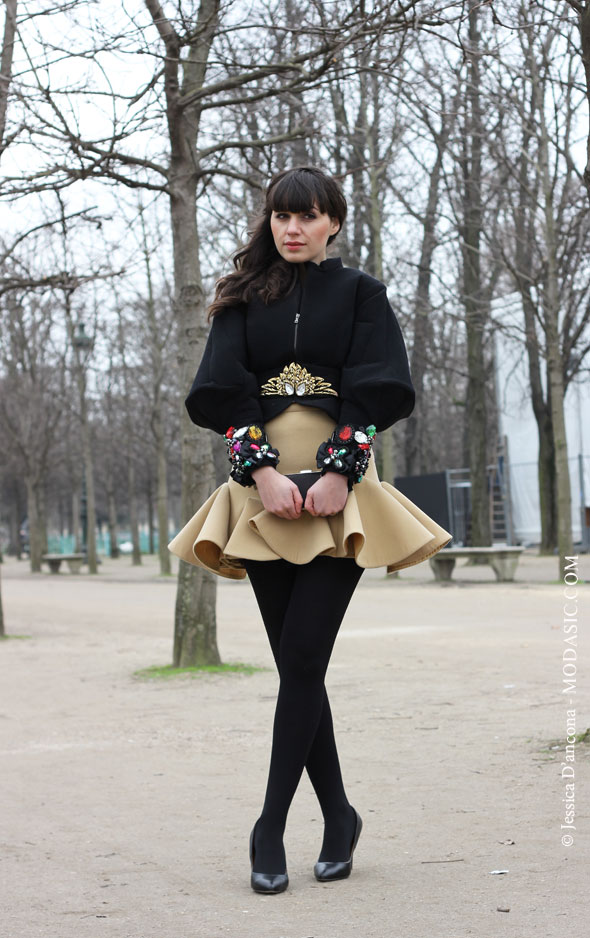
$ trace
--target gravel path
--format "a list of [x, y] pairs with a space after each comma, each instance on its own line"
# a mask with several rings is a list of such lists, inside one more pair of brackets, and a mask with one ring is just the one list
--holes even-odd
[[[306, 773], [294, 799], [284, 837], [291, 885], [285, 893], [269, 897], [253, 893], [249, 884], [248, 835], [264, 799], [277, 682], [272, 657], [249, 583], [218, 580], [218, 641], [223, 660], [248, 662], [264, 669], [251, 674], [217, 674], [146, 681], [133, 676], [136, 669], [171, 662], [175, 580], [158, 576], [154, 557], [133, 569], [128, 558], [102, 563], [99, 576], [30, 574], [27, 563], [7, 558], [1, 569], [7, 633], [29, 636], [0, 642], [0, 935], [4, 938], [351, 938], [581, 937], [588, 934], [588, 836], [590, 743], [575, 745], [575, 826], [571, 847], [562, 844], [567, 779], [561, 777], [568, 709], [576, 709], [576, 734], [589, 727], [588, 594], [578, 585], [580, 635], [575, 692], [562, 694], [564, 588], [556, 580], [556, 558], [537, 558], [532, 551], [523, 556], [514, 584], [496, 584], [490, 568], [458, 566], [451, 586], [436, 585], [427, 562], [387, 579], [379, 569], [364, 573], [336, 641], [327, 679], [347, 792], [365, 822], [349, 880], [319, 885], [312, 875], [322, 837], [321, 813]], [[590, 557], [580, 557], [580, 576], [590, 580]]]

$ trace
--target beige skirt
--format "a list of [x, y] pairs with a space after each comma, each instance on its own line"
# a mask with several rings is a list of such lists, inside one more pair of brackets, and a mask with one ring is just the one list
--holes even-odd
[[[296, 564], [304, 564], [321, 554], [334, 557], [353, 557], [362, 568], [386, 567], [388, 573], [422, 562], [450, 542], [452, 536], [392, 485], [379, 479], [373, 455], [363, 481], [355, 484], [342, 511], [330, 517], [314, 517], [305, 511], [295, 520], [281, 518], [264, 509], [255, 486], [245, 487], [230, 478], [215, 490], [168, 545], [169, 550], [187, 562], [203, 567], [216, 574], [233, 579], [242, 579], [247, 575], [240, 558], [267, 561], [281, 558]], [[318, 408], [295, 403], [264, 425], [270, 444], [280, 451], [278, 471], [284, 474], [317, 468], [315, 458], [320, 443], [330, 437], [336, 423], [326, 412]]]

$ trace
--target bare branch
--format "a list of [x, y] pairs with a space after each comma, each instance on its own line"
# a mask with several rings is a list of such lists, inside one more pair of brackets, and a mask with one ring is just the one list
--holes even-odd
[[6, 11], [4, 32], [0, 62], [0, 157], [6, 145], [4, 139], [8, 96], [11, 79], [14, 44], [14, 40], [16, 32], [16, 22], [17, 0], [5, 0]]

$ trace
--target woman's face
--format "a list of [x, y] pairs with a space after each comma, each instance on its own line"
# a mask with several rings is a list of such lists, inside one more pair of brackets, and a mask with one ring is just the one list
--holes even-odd
[[284, 259], [290, 262], [301, 263], [307, 261], [311, 261], [317, 264], [326, 259], [326, 249], [328, 237], [339, 230], [340, 224], [337, 219], [333, 219], [326, 213], [321, 213], [315, 203], [313, 207], [309, 212], [296, 213], [292, 212], [278, 212], [272, 211], [270, 225], [277, 250]]

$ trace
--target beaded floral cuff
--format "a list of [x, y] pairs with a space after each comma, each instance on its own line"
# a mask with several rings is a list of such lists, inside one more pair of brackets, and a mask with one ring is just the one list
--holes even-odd
[[264, 428], [257, 423], [237, 429], [231, 425], [225, 433], [224, 438], [232, 467], [230, 475], [235, 481], [244, 486], [251, 486], [255, 484], [251, 476], [252, 470], [265, 465], [277, 466], [279, 462], [279, 451], [270, 446]]
[[345, 424], [336, 426], [330, 439], [319, 446], [316, 456], [316, 462], [323, 475], [328, 471], [335, 471], [348, 477], [348, 490], [352, 490], [353, 484], [361, 481], [368, 467], [373, 444], [376, 433], [375, 425], [364, 427], [355, 425]]

